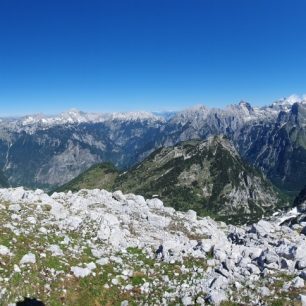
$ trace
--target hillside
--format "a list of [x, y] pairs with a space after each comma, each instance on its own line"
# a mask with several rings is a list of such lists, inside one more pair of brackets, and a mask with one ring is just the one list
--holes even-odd
[[58, 192], [69, 190], [73, 192], [78, 191], [82, 189], [92, 189], [97, 188], [101, 189], [112, 190], [114, 186], [116, 179], [119, 174], [119, 172], [112, 164], [108, 163], [101, 163], [103, 164], [98, 164], [91, 167], [71, 181], [57, 189]]
[[[99, 177], [105, 176], [103, 165], [94, 167], [67, 185], [59, 189], [59, 191], [78, 190], [84, 188], [105, 188], [113, 191], [119, 189], [125, 192], [131, 192], [149, 197], [158, 196], [167, 205], [183, 211], [190, 209], [197, 211], [201, 215], [210, 215], [218, 219], [229, 221], [235, 223], [256, 221], [263, 215], [273, 211], [285, 204], [281, 199], [281, 194], [255, 169], [244, 163], [232, 144], [225, 137], [212, 137], [205, 141], [196, 140], [183, 142], [177, 146], [162, 148], [154, 152], [141, 163], [129, 170], [119, 175], [114, 168], [110, 169], [105, 179]], [[109, 177], [112, 177], [113, 186], [110, 185]], [[103, 184], [104, 180], [108, 183]]]

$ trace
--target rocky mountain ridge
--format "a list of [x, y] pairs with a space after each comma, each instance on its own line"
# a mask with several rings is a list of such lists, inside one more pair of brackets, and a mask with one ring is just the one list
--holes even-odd
[[9, 129], [13, 131], [24, 131], [32, 134], [36, 130], [62, 125], [70, 125], [86, 123], [100, 123], [110, 121], [114, 121], [118, 120], [125, 121], [141, 121], [146, 120], [159, 121], [163, 121], [163, 117], [160, 117], [152, 113], [148, 112], [141, 111], [137, 112], [128, 112], [106, 113], [89, 113], [81, 111], [77, 109], [71, 109], [58, 115], [49, 115], [39, 114], [29, 115], [17, 118], [4, 118], [0, 119], [0, 126], [5, 125]]
[[102, 164], [91, 168], [69, 183], [58, 189], [60, 191], [76, 191], [86, 188], [90, 189], [98, 188], [113, 191], [119, 189], [126, 193], [130, 192], [142, 195], [146, 197], [158, 196], [166, 205], [181, 210], [193, 209], [201, 215], [210, 215], [220, 220], [232, 223], [240, 223], [256, 221], [266, 214], [272, 213], [288, 204], [283, 198], [282, 194], [274, 188], [270, 182], [262, 175], [244, 162], [231, 142], [223, 136], [215, 136], [203, 141], [199, 140], [185, 141], [173, 147], [166, 147], [159, 149], [151, 154], [143, 161], [127, 171], [121, 173], [112, 166]]
[[55, 115], [34, 114], [21, 117], [5, 118], [0, 118], [0, 125], [5, 125], [11, 129], [15, 129], [19, 131], [23, 126], [25, 131], [30, 131], [25, 128], [35, 127], [38, 129], [44, 127], [49, 127], [57, 125], [77, 124], [86, 123], [99, 123], [107, 121], [119, 120], [128, 121], [135, 121], [150, 120], [159, 122], [165, 120], [169, 120], [177, 123], [184, 124], [198, 117], [202, 120], [212, 115], [218, 114], [222, 117], [223, 116], [233, 115], [243, 121], [258, 120], [266, 118], [277, 117], [280, 111], [289, 112], [294, 103], [306, 104], [306, 98], [293, 95], [279, 100], [278, 100], [267, 106], [253, 108], [248, 102], [242, 101], [240, 103], [227, 106], [223, 109], [213, 108], [209, 108], [203, 105], [198, 105], [179, 112], [147, 112], [143, 111], [133, 112], [95, 113], [84, 112], [74, 108], [62, 113]]
[[4, 304], [14, 303], [26, 296], [35, 297], [47, 304], [76, 305], [80, 303], [110, 305], [206, 305], [305, 305], [306, 295], [306, 259], [305, 255], [306, 235], [306, 222], [302, 221], [305, 211], [295, 209], [267, 220], [262, 220], [250, 226], [235, 226], [213, 221], [210, 217], [199, 218], [193, 210], [183, 213], [167, 207], [158, 199], [148, 199], [132, 194], [125, 195], [118, 191], [112, 193], [102, 190], [82, 190], [77, 193], [55, 193], [49, 196], [40, 190], [32, 191], [17, 189], [0, 189], [0, 222], [0, 257], [1, 261], [0, 298]]

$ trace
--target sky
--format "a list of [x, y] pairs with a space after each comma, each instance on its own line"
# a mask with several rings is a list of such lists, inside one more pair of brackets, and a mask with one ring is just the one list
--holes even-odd
[[219, 107], [245, 100], [255, 105], [269, 104], [275, 100], [293, 94], [304, 94], [306, 90], [306, 0], [300, 0], [106, 0], [26, 0], [0, 0], [0, 115], [17, 115], [42, 112], [52, 114], [72, 108], [77, 108], [86, 111], [121, 111], [142, 110], [153, 111], [176, 110], [200, 103], [210, 106]]

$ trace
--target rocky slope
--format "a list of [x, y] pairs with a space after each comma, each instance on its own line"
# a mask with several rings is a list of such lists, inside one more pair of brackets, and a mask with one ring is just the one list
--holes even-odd
[[299, 194], [295, 199], [293, 205], [294, 207], [298, 207], [296, 208], [301, 211], [306, 212], [306, 185], [301, 191]]
[[249, 123], [243, 126], [237, 135], [235, 142], [240, 152], [245, 159], [264, 171], [271, 180], [275, 184], [280, 188], [294, 195], [304, 186], [306, 169], [306, 104], [302, 103], [295, 103], [288, 112], [281, 111], [278, 115], [276, 122], [270, 121], [263, 124], [259, 123]]
[[41, 190], [26, 191], [22, 188], [12, 189], [0, 189], [0, 259], [1, 263], [0, 300], [3, 305], [16, 302], [25, 296], [34, 297], [49, 305], [205, 305], [305, 305], [306, 256], [305, 251], [306, 239], [304, 222], [287, 225], [285, 221], [303, 215], [296, 210], [275, 217], [269, 221], [263, 220], [250, 226], [235, 227], [216, 222], [208, 217], [199, 218], [193, 210], [183, 213], [167, 207], [158, 199], [146, 200], [142, 197], [131, 194], [125, 195], [118, 191], [111, 193], [101, 190], [82, 190], [77, 193], [55, 193], [50, 197]]
[[114, 190], [118, 189], [143, 195], [147, 197], [159, 196], [165, 204], [179, 210], [193, 209], [201, 215], [210, 215], [222, 220], [233, 223], [251, 222], [259, 219], [266, 213], [271, 213], [286, 204], [281, 195], [261, 174], [251, 167], [244, 163], [232, 143], [224, 137], [211, 137], [206, 141], [196, 140], [183, 142], [173, 147], [168, 147], [157, 150], [142, 162], [126, 172], [119, 174], [116, 170], [105, 165], [99, 165], [90, 169], [76, 179], [59, 189], [57, 191], [75, 191], [84, 188], [104, 188], [108, 190]]
[[237, 149], [243, 158], [263, 171], [273, 183], [283, 190], [295, 196], [302, 188], [306, 178], [306, 140], [305, 136], [306, 106], [305, 99], [294, 96], [276, 102], [269, 106], [259, 108], [253, 107], [248, 102], [242, 102], [236, 105], [232, 105], [224, 109], [208, 108], [204, 106], [199, 106], [176, 113], [163, 113], [159, 115], [141, 112], [135, 113], [93, 114], [81, 112], [74, 110], [55, 116], [47, 116], [39, 115], [0, 120], [0, 167], [8, 178], [11, 185], [15, 186], [38, 187], [50, 190], [69, 181], [94, 164], [102, 162], [110, 162], [120, 169], [127, 169], [141, 161], [156, 149], [165, 146], [172, 146], [182, 141], [193, 139], [206, 139], [210, 136], [223, 134], [233, 141]]

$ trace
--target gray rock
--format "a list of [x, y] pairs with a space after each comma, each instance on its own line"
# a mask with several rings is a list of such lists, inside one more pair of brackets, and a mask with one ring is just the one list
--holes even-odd
[[279, 256], [277, 256], [274, 252], [268, 251], [264, 253], [264, 260], [266, 264], [278, 263], [279, 261]]
[[300, 277], [305, 280], [306, 280], [306, 270], [304, 270], [299, 274], [299, 278]]
[[8, 210], [12, 211], [17, 212], [21, 210], [21, 206], [18, 204], [11, 204], [13, 205], [9, 205]]
[[305, 280], [300, 277], [297, 277], [293, 279], [291, 283], [291, 286], [294, 288], [303, 288], [305, 284], [304, 281]]
[[148, 206], [152, 209], [162, 209], [163, 207], [164, 206], [162, 201], [156, 198], [152, 199], [146, 201]]
[[288, 245], [283, 243], [275, 249], [276, 252], [278, 256], [285, 258], [289, 260], [293, 260], [295, 258], [296, 254], [296, 246], [290, 245]]
[[209, 295], [206, 299], [206, 301], [214, 305], [218, 306], [223, 302], [227, 300], [227, 296], [225, 292], [221, 290], [212, 290]]
[[259, 290], [260, 295], [263, 296], [269, 296], [271, 293], [269, 288], [265, 287], [261, 287]]
[[301, 302], [302, 306], [306, 306], [306, 295], [304, 295], [300, 294], [299, 297], [299, 298]]
[[213, 279], [209, 287], [212, 289], [225, 289], [227, 286], [229, 282], [228, 278], [225, 277], [221, 275]]
[[299, 271], [300, 270], [306, 269], [306, 261], [304, 260], [298, 260], [296, 263], [296, 267]]
[[186, 296], [182, 298], [182, 304], [185, 306], [192, 305], [194, 304], [192, 298], [190, 296]]
[[250, 230], [251, 233], [255, 233], [260, 237], [266, 237], [268, 236], [275, 231], [275, 230], [272, 224], [267, 221], [263, 220], [260, 220], [257, 224], [253, 224]]
[[247, 266], [248, 270], [252, 273], [251, 274], [259, 275], [261, 272], [259, 268], [255, 265], [254, 264], [250, 264]]
[[190, 221], [192, 222], [197, 220], [197, 213], [193, 210], [188, 210], [186, 214], [186, 218]]
[[24, 255], [20, 261], [20, 265], [25, 264], [35, 264], [36, 262], [36, 258], [35, 254], [31, 253], [27, 253], [29, 254]]

